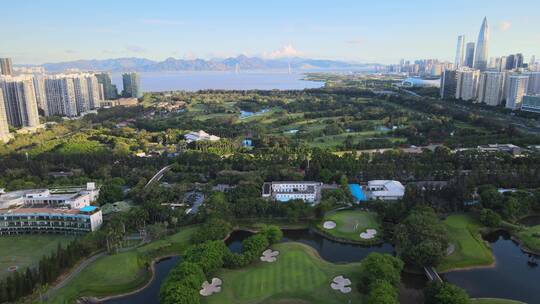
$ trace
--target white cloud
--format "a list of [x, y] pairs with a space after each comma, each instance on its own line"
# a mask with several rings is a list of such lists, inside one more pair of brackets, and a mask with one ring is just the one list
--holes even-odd
[[144, 24], [151, 25], [157, 25], [176, 26], [185, 24], [183, 22], [178, 20], [162, 19], [144, 19], [140, 21]]
[[498, 29], [503, 32], [505, 32], [511, 28], [512, 24], [512, 22], [508, 21], [503, 21], [498, 24]]
[[297, 50], [290, 44], [288, 44], [277, 50], [276, 50], [269, 53], [264, 52], [263, 57], [274, 59], [276, 58], [293, 57], [297, 57], [302, 55], [303, 53]]
[[352, 39], [345, 42], [348, 44], [360, 45], [364, 43], [363, 39], [359, 38], [355, 38], [357, 39]]

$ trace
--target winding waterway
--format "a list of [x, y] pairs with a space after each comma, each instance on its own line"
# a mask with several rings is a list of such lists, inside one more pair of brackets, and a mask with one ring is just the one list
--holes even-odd
[[[496, 261], [496, 266], [492, 268], [476, 269], [452, 272], [444, 274], [445, 279], [467, 290], [472, 297], [497, 297], [518, 300], [528, 303], [540, 303], [540, 267], [533, 267], [527, 263], [529, 256], [520, 250], [519, 246], [510, 239], [510, 234], [503, 232], [498, 232], [486, 238], [491, 244]], [[284, 236], [282, 242], [294, 241], [306, 244], [317, 250], [322, 258], [333, 263], [344, 263], [360, 261], [371, 252], [388, 253], [394, 253], [393, 245], [387, 243], [377, 246], [368, 247], [359, 245], [341, 243], [327, 239], [310, 229], [284, 230]], [[142, 303], [149, 304], [159, 304], [159, 288], [163, 280], [179, 259], [172, 258], [157, 263], [155, 279], [146, 289], [138, 293], [118, 299], [105, 302], [112, 304]], [[401, 299], [403, 303], [416, 303], [407, 300], [418, 294], [425, 282], [425, 278], [421, 275], [408, 274], [404, 273], [402, 277], [403, 287], [401, 292], [405, 294]], [[234, 231], [226, 242], [232, 252], [242, 252], [242, 240], [253, 234], [245, 231]]]

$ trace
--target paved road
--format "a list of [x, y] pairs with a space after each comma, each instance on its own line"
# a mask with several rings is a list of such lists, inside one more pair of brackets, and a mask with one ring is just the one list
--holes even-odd
[[160, 180], [162, 178], [165, 173], [171, 169], [171, 165], [168, 165], [161, 169], [149, 180], [145, 186], [145, 189], [155, 182]]
[[65, 286], [66, 285], [76, 276], [89, 265], [101, 257], [102, 257], [107, 254], [105, 253], [107, 252], [103, 252], [96, 254], [86, 259], [82, 262], [66, 276], [62, 279], [62, 281], [47, 290], [47, 292], [43, 295], [43, 299], [47, 300], [50, 297], [58, 290]]

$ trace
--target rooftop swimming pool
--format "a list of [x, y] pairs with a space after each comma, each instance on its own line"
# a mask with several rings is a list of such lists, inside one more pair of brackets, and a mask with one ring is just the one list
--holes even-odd
[[362, 188], [359, 184], [349, 184], [349, 188], [355, 200], [360, 201], [366, 201], [367, 199], [365, 194]]

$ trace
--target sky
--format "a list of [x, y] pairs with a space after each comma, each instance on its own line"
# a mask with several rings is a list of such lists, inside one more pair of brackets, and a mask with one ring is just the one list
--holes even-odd
[[129, 57], [142, 57], [155, 60], [163, 60], [169, 57], [188, 59], [199, 58], [205, 59], [244, 55], [271, 58], [299, 56], [309, 58], [332, 59], [360, 62], [396, 63], [401, 59], [435, 58], [453, 61], [458, 35], [465, 34], [467, 41], [476, 41], [482, 20], [487, 15], [491, 33], [489, 57], [521, 52], [528, 58], [532, 55], [540, 56], [540, 0], [408, 0], [333, 0], [329, 1], [309, 0], [249, 0], [169, 0], [94, 0], [90, 1], [74, 0], [3, 0], [0, 22], [0, 57], [12, 57], [14, 64], [35, 64], [83, 59], [99, 59]]

